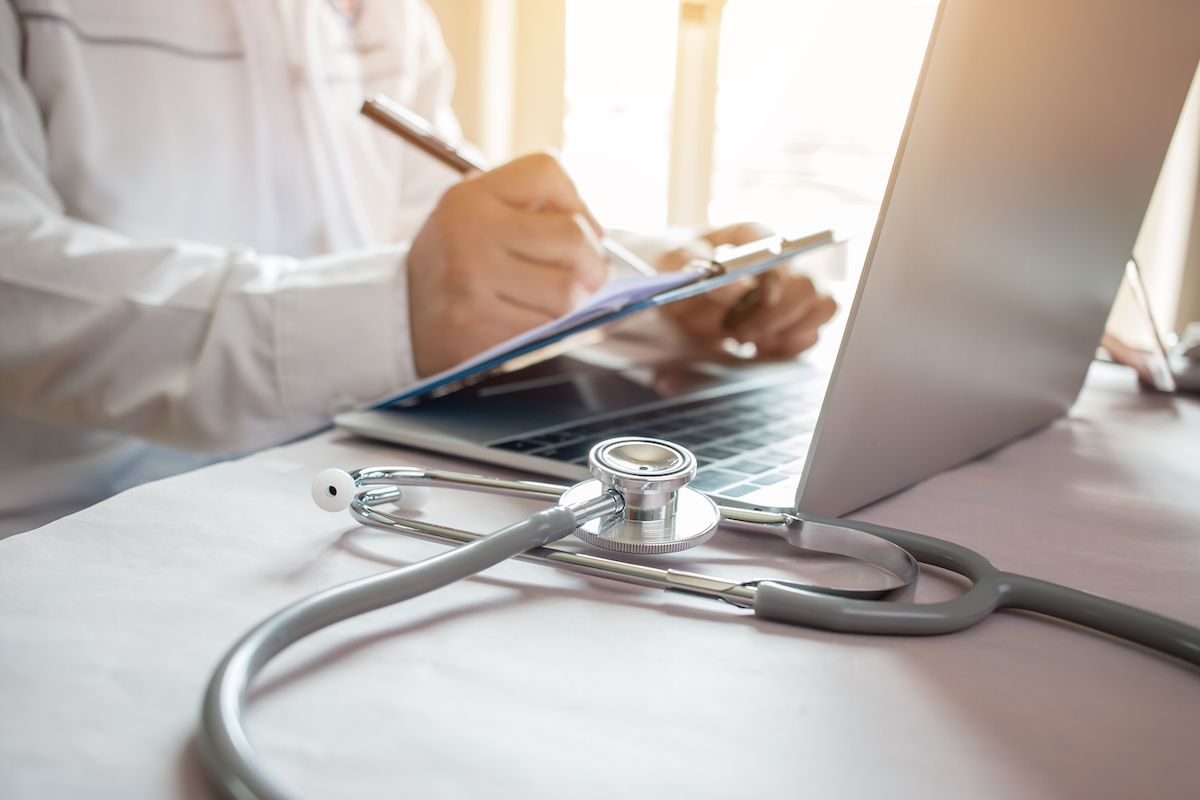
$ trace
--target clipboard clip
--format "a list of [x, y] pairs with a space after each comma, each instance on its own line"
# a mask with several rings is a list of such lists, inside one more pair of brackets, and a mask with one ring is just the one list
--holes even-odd
[[[797, 238], [788, 238], [778, 234], [737, 246], [721, 246], [711, 259], [695, 259], [684, 268], [688, 271], [697, 273], [704, 279], [719, 277], [748, 266], [756, 265], [767, 259], [780, 259], [799, 254], [812, 248], [816, 243], [813, 235]], [[832, 233], [827, 231], [816, 236], [824, 236], [832, 242]]]

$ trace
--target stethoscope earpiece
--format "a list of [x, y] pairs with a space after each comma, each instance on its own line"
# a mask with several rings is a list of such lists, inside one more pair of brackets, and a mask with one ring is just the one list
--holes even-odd
[[[323, 510], [331, 512], [339, 512], [347, 510], [351, 505], [356, 494], [361, 488], [355, 476], [339, 468], [328, 468], [320, 472], [313, 480], [310, 487], [311, 496], [316, 505]], [[427, 504], [431, 496], [431, 489], [426, 486], [404, 486], [398, 487], [389, 499], [396, 507], [408, 510], [419, 510]]]
[[320, 472], [313, 480], [310, 488], [312, 499], [319, 508], [329, 512], [341, 512], [349, 508], [358, 488], [355, 479], [346, 471], [336, 468], [328, 468]]

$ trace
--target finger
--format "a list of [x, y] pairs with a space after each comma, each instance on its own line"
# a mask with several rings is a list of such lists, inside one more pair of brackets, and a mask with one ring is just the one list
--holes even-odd
[[605, 233], [580, 196], [574, 184], [558, 160], [548, 153], [538, 153], [518, 158], [473, 179], [510, 205], [528, 209], [540, 209], [549, 208], [562, 212], [582, 214], [598, 237]]
[[[740, 303], [749, 308], [751, 303], [757, 304], [761, 298], [761, 292], [758, 288], [758, 280], [753, 277], [745, 277], [711, 290], [700, 296], [711, 304], [719, 306], [725, 313], [729, 312]], [[748, 298], [752, 293], [754, 297]]]
[[813, 347], [819, 339], [819, 329], [802, 325], [789, 330], [785, 334], [768, 345], [758, 345], [758, 354], [765, 356], [787, 358], [793, 357]]
[[738, 330], [756, 314], [769, 313], [769, 309], [776, 308], [782, 301], [784, 282], [778, 270], [770, 270], [757, 276], [757, 281], [751, 289], [745, 292], [729, 307], [721, 322], [722, 331], [733, 332]]
[[580, 281], [572, 270], [562, 266], [531, 261], [510, 255], [501, 258], [487, 274], [487, 289], [498, 301], [539, 313], [547, 318], [556, 318], [565, 314], [586, 300], [592, 291]]
[[695, 297], [663, 306], [662, 311], [693, 337], [718, 341], [735, 334], [732, 322], [755, 310], [764, 290], [750, 278], [746, 278]]
[[608, 262], [599, 239], [582, 215], [549, 211], [535, 212], [511, 210], [505, 217], [502, 229], [502, 242], [509, 253], [522, 259], [560, 266], [573, 273], [580, 282], [591, 291], [598, 290], [607, 280]]
[[702, 298], [695, 298], [663, 306], [662, 311], [667, 312], [677, 326], [694, 339], [703, 340], [719, 340], [729, 336], [721, 327], [721, 321], [725, 313], [725, 309], [715, 304], [699, 302]]
[[749, 318], [759, 311], [763, 303], [764, 292], [762, 285], [755, 285], [735, 301], [727, 310], [721, 320], [720, 326], [723, 331], [732, 332], [739, 329]]
[[784, 275], [780, 279], [780, 285], [776, 293], [769, 297], [764, 293], [763, 301], [732, 330], [735, 336], [745, 341], [767, 341], [801, 320], [810, 310], [817, 299], [818, 294], [811, 280], [804, 276], [794, 275]]
[[756, 343], [760, 351], [768, 355], [788, 357], [794, 356], [812, 347], [818, 340], [820, 327], [829, 321], [836, 312], [837, 305], [833, 298], [826, 295], [820, 295], [810, 311], [804, 318], [772, 339]]
[[707, 338], [723, 338], [734, 334], [723, 324], [730, 311], [730, 306], [736, 304], [737, 298], [743, 297], [753, 290], [753, 284], [748, 281], [738, 283], [732, 287], [723, 287], [732, 290], [716, 299], [712, 297], [715, 291], [663, 306], [662, 311], [692, 335]]

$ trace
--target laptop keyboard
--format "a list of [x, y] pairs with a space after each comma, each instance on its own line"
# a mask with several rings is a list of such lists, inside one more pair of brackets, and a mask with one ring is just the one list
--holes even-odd
[[586, 466], [588, 452], [595, 443], [615, 436], [644, 436], [668, 440], [689, 448], [696, 456], [699, 468], [692, 487], [735, 498], [793, 478], [801, 472], [819, 410], [820, 397], [825, 385], [800, 384], [764, 387], [740, 393], [632, 413], [628, 416], [582, 423], [491, 443], [491, 447]]

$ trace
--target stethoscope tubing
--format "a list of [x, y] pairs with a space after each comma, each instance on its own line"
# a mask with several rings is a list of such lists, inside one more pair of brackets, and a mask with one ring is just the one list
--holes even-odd
[[410, 565], [364, 578], [312, 595], [270, 616], [238, 641], [222, 660], [211, 679], [202, 704], [199, 749], [210, 773], [229, 796], [241, 800], [286, 800], [289, 796], [261, 769], [261, 763], [244, 727], [243, 714], [250, 684], [267, 663], [286, 648], [317, 631], [341, 621], [416, 597], [473, 575], [529, 549], [549, 543], [573, 532], [580, 520], [571, 508], [555, 506], [533, 513], [529, 518], [465, 545]]
[[1200, 666], [1200, 629], [1167, 617], [1065, 586], [1026, 576], [1000, 572], [1001, 607], [1039, 613], [1105, 633]]
[[770, 582], [760, 583], [754, 599], [755, 615], [777, 621], [842, 632], [882, 635], [937, 635], [961, 631], [976, 624], [1000, 608], [1033, 612], [1105, 633], [1200, 666], [1200, 629], [1169, 618], [1073, 588], [995, 568], [984, 556], [966, 547], [932, 537], [863, 522], [853, 522], [855, 528], [891, 541], [909, 552], [921, 563], [944, 568], [966, 577], [973, 584], [964, 594], [947, 601], [932, 603], [880, 602], [827, 596], [813, 591]]

